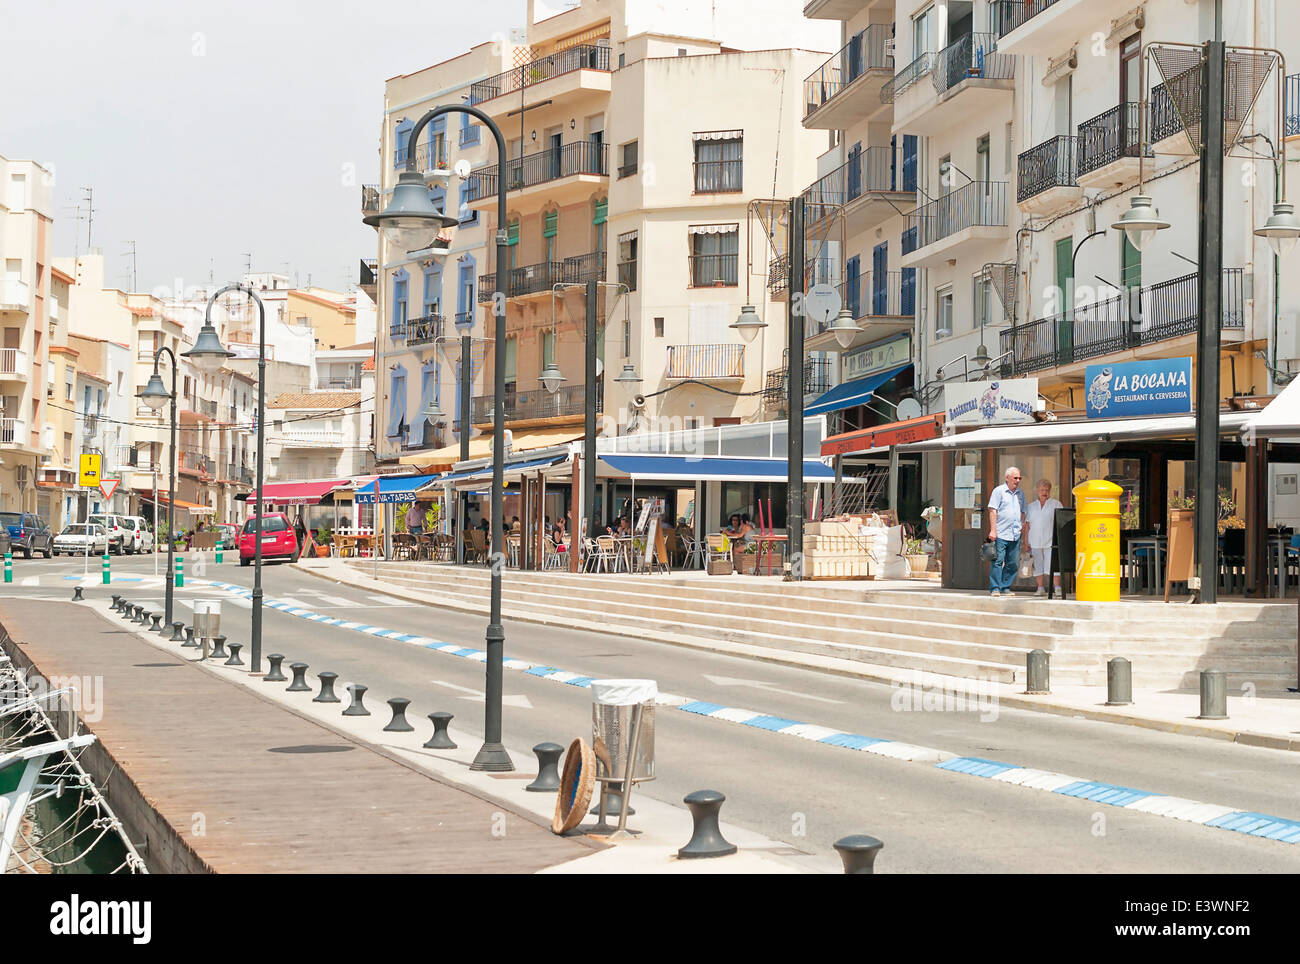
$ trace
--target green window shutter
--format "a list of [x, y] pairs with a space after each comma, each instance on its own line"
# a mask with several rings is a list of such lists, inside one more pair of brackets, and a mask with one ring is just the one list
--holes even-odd
[[508, 223], [507, 230], [507, 243], [510, 245], [515, 245], [519, 243], [520, 229], [520, 222], [516, 220]]
[[506, 374], [505, 381], [512, 382], [516, 380], [517, 364], [517, 339], [512, 337], [507, 339], [506, 344]]
[[555, 237], [558, 232], [558, 211], [547, 212], [545, 219], [543, 236], [547, 238]]
[[596, 203], [595, 208], [595, 215], [593, 219], [593, 224], [602, 224], [606, 222], [607, 218], [607, 210], [608, 204], [607, 200], [601, 200]]
[[1126, 234], [1124, 234], [1121, 241], [1122, 247], [1121, 284], [1127, 288], [1140, 287], [1142, 283], [1142, 276], [1141, 255], [1137, 248], [1130, 243]]
[[1073, 237], [1057, 240], [1055, 247], [1056, 275], [1056, 282], [1061, 291], [1062, 305], [1063, 310], [1069, 307], [1067, 303], [1069, 282], [1072, 273]]

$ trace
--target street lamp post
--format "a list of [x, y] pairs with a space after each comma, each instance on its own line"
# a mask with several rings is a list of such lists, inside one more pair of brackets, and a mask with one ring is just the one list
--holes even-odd
[[[170, 468], [167, 529], [167, 565], [165, 577], [165, 625], [171, 625], [173, 620], [174, 554], [175, 539], [174, 528], [174, 507], [176, 486], [177, 402], [177, 358], [170, 348], [164, 345], [155, 350], [153, 372], [147, 385], [137, 396], [153, 411], [158, 412], [164, 403], [170, 402]], [[172, 386], [170, 393], [166, 388], [159, 373], [159, 360], [165, 353], [171, 365]], [[157, 529], [157, 494], [155, 469], [155, 515], [154, 522]]]
[[[506, 292], [505, 277], [508, 263], [506, 170], [508, 161], [504, 137], [498, 125], [484, 112], [470, 105], [448, 105], [429, 109], [408, 133], [407, 145], [415, 145], [424, 129], [437, 118], [453, 113], [467, 114], [479, 120], [494, 137], [498, 160], [495, 288], [492, 301], [494, 320], [494, 385], [493, 464], [491, 507], [492, 556], [489, 622], [486, 633], [484, 742], [471, 765], [472, 770], [507, 771], [515, 769], [501, 741], [502, 719], [504, 634], [501, 621], [503, 538], [504, 417], [506, 333], [505, 314]], [[430, 243], [440, 228], [455, 226], [459, 222], [437, 210], [416, 164], [416, 151], [407, 150], [406, 166], [395, 187], [389, 205], [380, 213], [363, 218], [363, 222], [382, 229], [388, 241], [404, 251], [432, 250], [434, 256], [446, 256], [447, 248]], [[462, 430], [462, 455], [466, 454], [467, 434]], [[470, 413], [462, 408], [462, 427]], [[462, 359], [462, 378], [467, 367]]]

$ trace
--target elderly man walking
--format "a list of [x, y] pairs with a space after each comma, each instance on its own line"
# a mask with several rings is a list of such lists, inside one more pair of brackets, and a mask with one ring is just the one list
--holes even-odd
[[989, 518], [988, 539], [995, 542], [995, 555], [990, 567], [990, 596], [1011, 596], [1011, 586], [1017, 575], [1021, 542], [1027, 532], [1025, 525], [1027, 509], [1024, 493], [1020, 490], [1021, 472], [1017, 467], [1011, 467], [1006, 471], [1005, 482], [994, 489], [988, 502]]

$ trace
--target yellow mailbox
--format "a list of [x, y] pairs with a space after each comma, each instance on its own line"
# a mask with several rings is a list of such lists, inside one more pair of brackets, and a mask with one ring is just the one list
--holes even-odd
[[1073, 488], [1076, 513], [1076, 598], [1080, 601], [1118, 601], [1120, 594], [1120, 517], [1119, 498], [1123, 490], [1116, 484], [1103, 480], [1089, 480]]

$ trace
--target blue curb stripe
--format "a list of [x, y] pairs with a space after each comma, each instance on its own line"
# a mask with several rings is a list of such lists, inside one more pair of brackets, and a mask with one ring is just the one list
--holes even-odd
[[544, 666], [534, 666], [524, 671], [528, 675], [543, 677], [551, 675], [562, 671], [554, 667]]
[[455, 650], [454, 655], [465, 657], [469, 657], [478, 655], [480, 651], [472, 648], [462, 648]]
[[577, 678], [566, 681], [568, 685], [580, 687], [588, 687], [592, 681], [592, 677], [579, 677]]
[[724, 708], [722, 705], [704, 701], [693, 701], [682, 705], [678, 708], [683, 711], [700, 715], [709, 715], [718, 711]]
[[747, 726], [755, 727], [775, 732], [786, 728], [790, 726], [796, 725], [800, 722], [780, 717], [769, 715], [762, 715], [743, 722]]
[[1159, 795], [1152, 793], [1114, 785], [1092, 781], [1080, 781], [1058, 789], [1052, 792], [1065, 795], [1120, 807], [1125, 807], [1140, 800]]
[[958, 757], [936, 764], [938, 768], [980, 777], [993, 777], [1010, 770], [1019, 768], [1013, 765], [974, 757]]
[[822, 738], [816, 742], [853, 749], [862, 749], [877, 743], [890, 742], [885, 740], [876, 739], [854, 734], [842, 733], [837, 733]]

